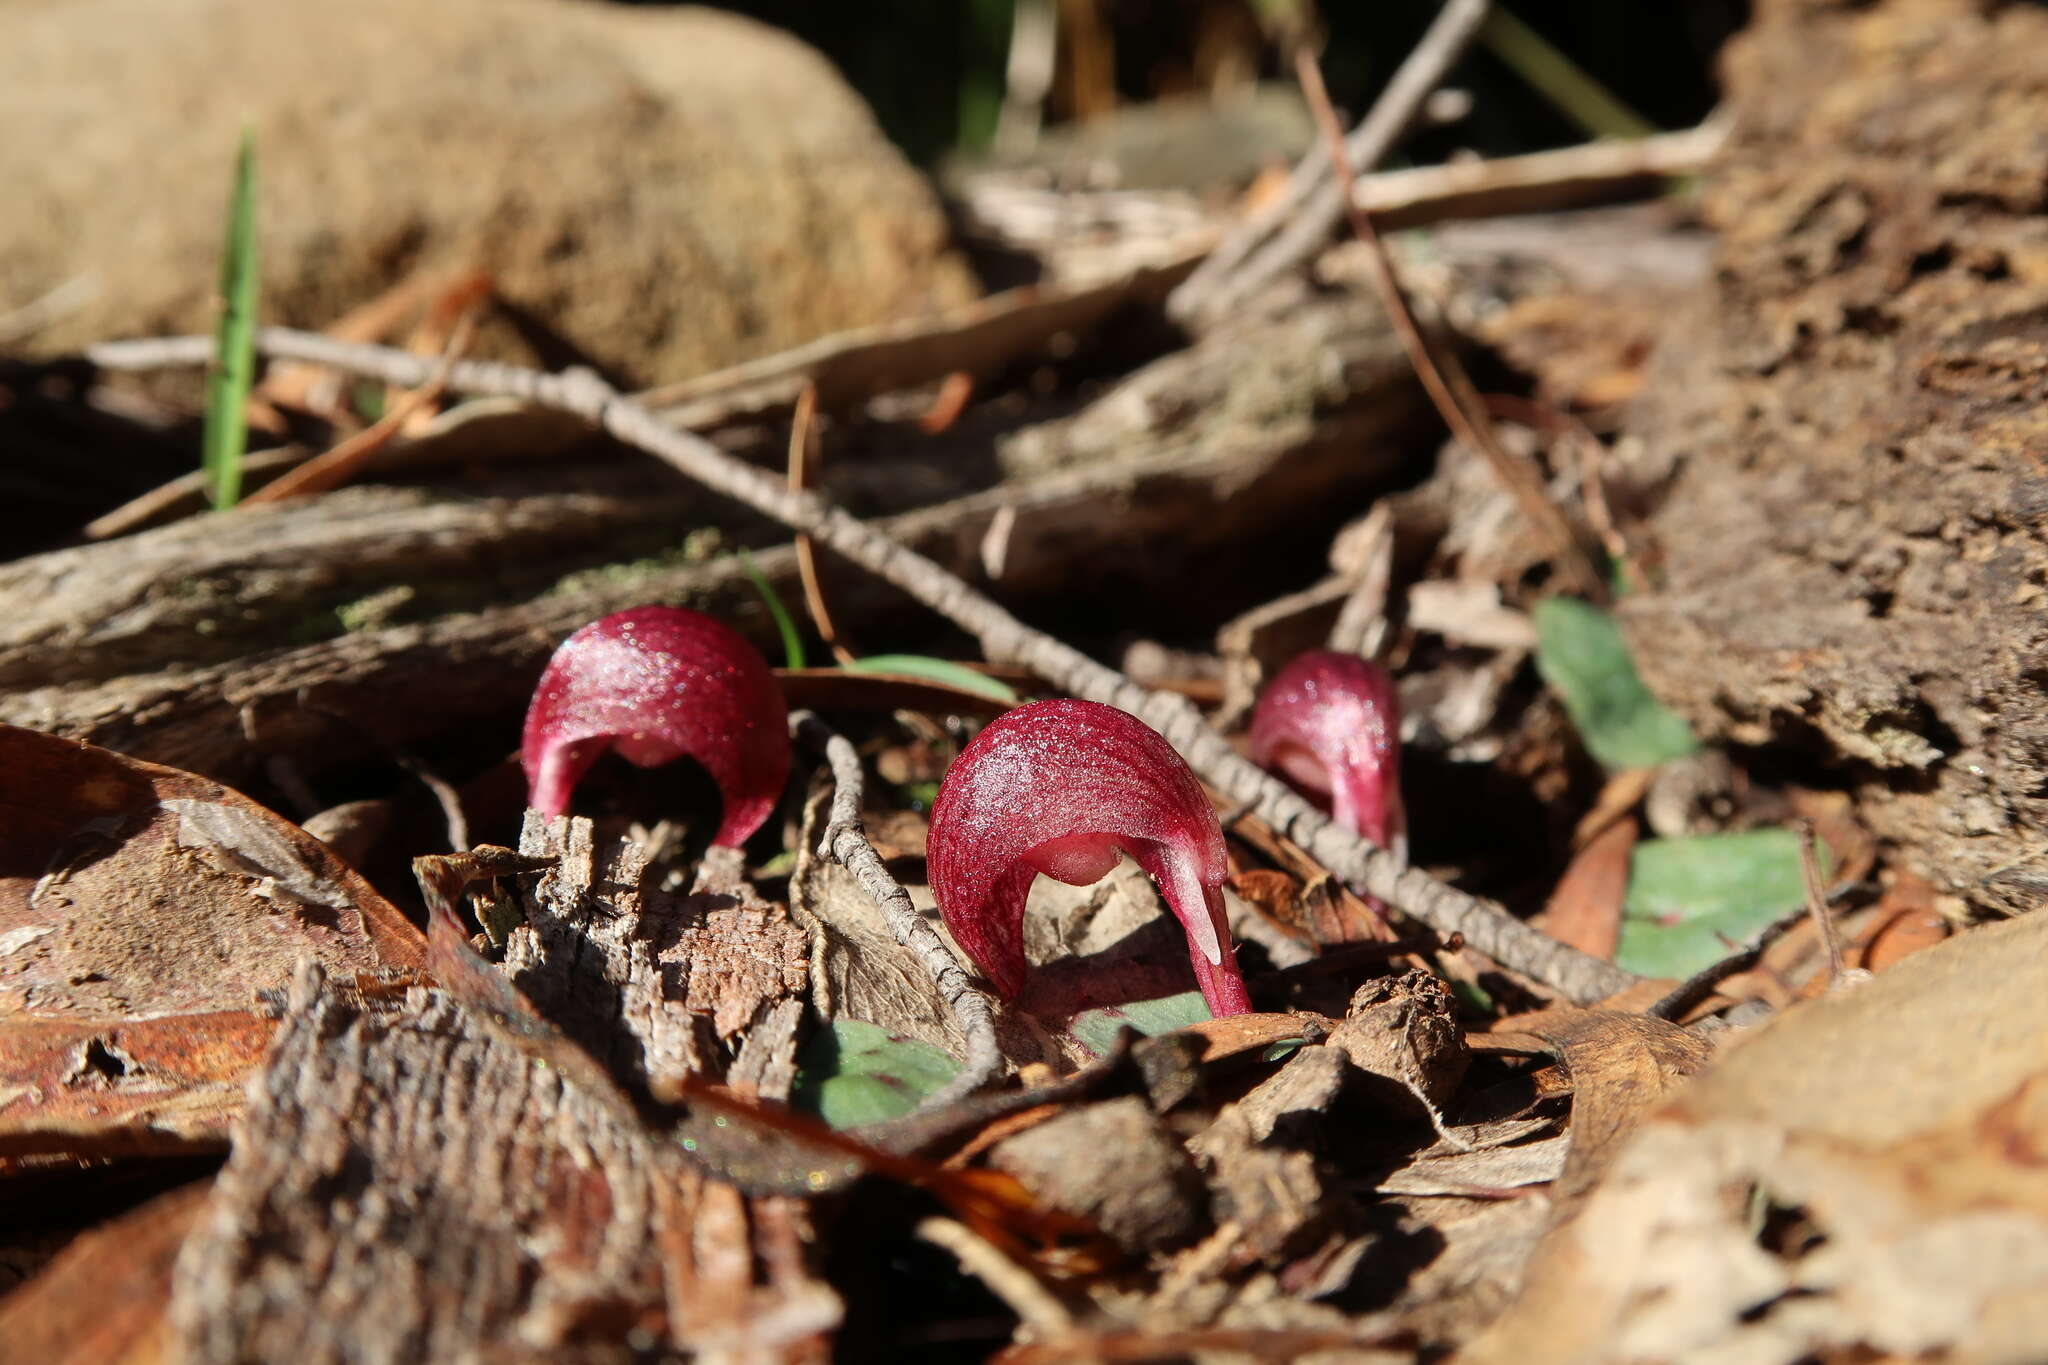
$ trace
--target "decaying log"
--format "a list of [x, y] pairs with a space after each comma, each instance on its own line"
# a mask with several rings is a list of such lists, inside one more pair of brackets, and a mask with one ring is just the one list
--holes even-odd
[[[565, 526], [550, 527], [542, 513], [493, 504], [442, 506], [415, 494], [364, 490], [325, 499], [314, 512], [286, 506], [241, 514], [233, 537], [175, 526], [120, 542], [34, 557], [8, 569], [15, 600], [63, 592], [65, 609], [0, 628], [0, 717], [234, 781], [268, 754], [284, 752], [310, 763], [360, 750], [364, 733], [404, 746], [481, 716], [515, 716], [555, 641], [592, 617], [652, 599], [715, 609], [766, 640], [771, 626], [736, 563], [636, 565], [579, 577], [528, 600], [297, 643], [292, 632], [334, 630], [337, 583], [371, 614], [381, 592], [472, 606], [494, 586], [488, 567], [580, 539], [580, 554], [602, 530], [603, 499], [556, 498]], [[1173, 582], [1198, 561], [1298, 521], [1303, 507], [1326, 507], [1334, 520], [1389, 474], [1420, 408], [1402, 361], [1370, 303], [1339, 298], [1229, 330], [1143, 368], [1077, 412], [1002, 435], [963, 439], [920, 465], [828, 464], [825, 491], [860, 512], [899, 511], [881, 523], [893, 536], [1009, 600], [1026, 600], [1084, 583], [1144, 588]], [[908, 609], [902, 594], [863, 575], [840, 571], [831, 584], [835, 612], [852, 620]], [[419, 586], [404, 577], [407, 557], [377, 548], [381, 533], [412, 537], [411, 556], [451, 575]], [[1009, 525], [999, 581], [981, 568], [988, 528], [1005, 508]], [[781, 591], [795, 589], [794, 552], [776, 547], [755, 557]], [[251, 551], [283, 535], [297, 548], [302, 564]], [[226, 659], [205, 645], [224, 631], [241, 636]], [[261, 619], [221, 626], [222, 615], [252, 611]]]
[[1653, 687], [1707, 735], [1829, 766], [1859, 791], [1862, 815], [1942, 888], [2005, 911], [2033, 907], [2048, 884], [2048, 635], [2041, 626], [2048, 529], [2048, 146], [2039, 133], [2048, 98], [2048, 13], [2035, 6], [1964, 2], [1861, 5], [1777, 1], [1730, 48], [1726, 68], [1738, 121], [1725, 166], [1708, 181], [1707, 218], [1720, 231], [1715, 272], [1663, 335], [1651, 384], [1626, 421], [1644, 456], [1628, 471], [1638, 486], [1667, 492], [1652, 522], [1664, 554], [1659, 587], [1622, 607], [1630, 641]]

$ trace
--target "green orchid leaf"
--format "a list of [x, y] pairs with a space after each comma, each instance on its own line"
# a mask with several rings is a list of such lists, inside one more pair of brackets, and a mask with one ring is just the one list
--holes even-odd
[[1069, 1034], [1092, 1052], [1102, 1056], [1109, 1052], [1120, 1029], [1127, 1026], [1144, 1036], [1155, 1036], [1207, 1020], [1213, 1017], [1200, 991], [1191, 991], [1170, 996], [1087, 1010], [1075, 1015], [1068, 1027]]
[[1611, 770], [1648, 767], [1692, 753], [1699, 747], [1684, 719], [1661, 704], [1642, 682], [1612, 616], [1596, 607], [1576, 599], [1552, 598], [1539, 603], [1532, 614], [1538, 638], [1536, 661], [1539, 672], [1564, 704], [1590, 754]]
[[[1805, 888], [1798, 836], [1787, 829], [1756, 830], [1644, 841], [1635, 847], [1615, 962], [1644, 976], [1685, 978], [1721, 959], [1805, 900]], [[1824, 847], [1817, 848], [1825, 878], [1829, 862]]]
[[816, 1114], [837, 1129], [897, 1118], [908, 1113], [957, 1074], [959, 1064], [941, 1049], [916, 1038], [893, 1034], [876, 1024], [843, 1018], [815, 1035], [802, 1050], [792, 1101], [797, 1107]]

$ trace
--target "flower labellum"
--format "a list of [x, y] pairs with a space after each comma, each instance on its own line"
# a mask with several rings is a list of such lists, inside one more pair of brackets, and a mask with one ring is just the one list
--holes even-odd
[[950, 933], [1002, 996], [1010, 999], [1022, 989], [1026, 972], [1021, 925], [1030, 884], [1041, 873], [1072, 885], [1087, 885], [1108, 873], [1125, 852], [1154, 880], [1185, 931], [1196, 979], [1214, 1016], [1244, 1013], [1251, 1009], [1224, 916], [1221, 886], [1226, 869], [1221, 826], [1196, 777], [1169, 744], [1141, 721], [1111, 706], [1064, 698], [1032, 703], [1005, 712], [968, 744], [944, 777], [932, 811], [928, 845], [928, 875]]
[[770, 668], [756, 649], [727, 626], [703, 613], [655, 604], [621, 611], [580, 628], [559, 647], [540, 680], [527, 715], [521, 749], [531, 805], [552, 818], [565, 813], [575, 784], [608, 749], [641, 767], [654, 767], [687, 755], [707, 769], [722, 794], [723, 818], [713, 843], [738, 847], [768, 818], [785, 785], [791, 761], [786, 705]]
[[1399, 784], [1399, 704], [1393, 681], [1384, 669], [1360, 656], [1313, 650], [1294, 659], [1274, 677], [1259, 699], [1251, 723], [1252, 758], [1260, 765], [1285, 776], [1313, 792], [1329, 796], [1334, 819], [1405, 862], [1407, 850], [1406, 820]]

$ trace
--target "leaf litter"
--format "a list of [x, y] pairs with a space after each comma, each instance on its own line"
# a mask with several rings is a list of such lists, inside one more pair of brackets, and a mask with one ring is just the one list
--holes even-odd
[[[1517, 1359], [1794, 1359], [1856, 1352], [2019, 1360], [2047, 1337], [2048, 1213], [2030, 1157], [2044, 1128], [2040, 931], [2030, 921], [1956, 934], [1964, 918], [1842, 817], [1824, 836], [1852, 897], [1766, 946], [1675, 1024], [1643, 1013], [1672, 983], [1649, 980], [1594, 1009], [1571, 1008], [1445, 936], [1400, 939], [1281, 832], [1229, 808], [1231, 917], [1252, 953], [1260, 1013], [1209, 1020], [1155, 888], [1128, 863], [1092, 888], [1039, 882], [1025, 924], [1033, 987], [1000, 1021], [1008, 1088], [930, 1112], [965, 1043], [944, 1000], [850, 873], [816, 851], [816, 805], [806, 803], [786, 881], [719, 857], [685, 869], [684, 892], [617, 821], [528, 822], [516, 858], [480, 850], [472, 871], [500, 874], [491, 942], [437, 904], [431, 960], [404, 915], [301, 830], [205, 779], [16, 731], [0, 734], [12, 782], [0, 916], [0, 1160], [136, 1158], [234, 1144], [222, 1176], [83, 1238], [0, 1312], [0, 1324], [78, 1323], [53, 1349], [82, 1350], [81, 1294], [129, 1293], [107, 1336], [229, 1354], [251, 1341], [345, 1351], [407, 1306], [374, 1281], [321, 1282], [316, 1266], [427, 1267], [447, 1296], [431, 1330], [468, 1320], [508, 1353], [639, 1342], [709, 1357], [816, 1359], [846, 1312], [833, 1243], [885, 1260], [909, 1238], [914, 1211], [854, 1231], [831, 1222], [856, 1177], [942, 1204], [976, 1242], [939, 1237], [1024, 1320], [1013, 1358], [1204, 1356]], [[1547, 883], [1551, 933], [1659, 979], [1710, 971], [1802, 899], [1795, 819], [1806, 797], [1709, 750], [1647, 690], [1603, 611], [1526, 591], [1526, 527], [1454, 514], [1415, 581], [1375, 588], [1373, 651], [1395, 661], [1423, 773], [1418, 857], [1461, 884]], [[922, 655], [872, 658], [879, 675], [785, 671], [784, 686], [853, 707], [925, 713], [860, 733], [934, 778], [973, 722], [1019, 695]], [[1227, 709], [1248, 710], [1258, 680], [1338, 628], [1363, 586], [1347, 571], [1241, 618], [1198, 669]], [[1426, 825], [1464, 816], [1481, 766], [1552, 806], [1537, 837], [1554, 862], [1452, 848]], [[878, 851], [937, 925], [921, 869], [924, 826], [905, 789], [869, 800]], [[1431, 535], [1412, 515], [1470, 472], [1449, 450], [1431, 487], [1381, 504], [1379, 558]], [[346, 1289], [359, 1325], [294, 1315], [252, 1294], [256, 1263], [272, 1281]], [[1825, 927], [1876, 980], [1849, 985], [1815, 965]], [[836, 1135], [779, 1106], [788, 1099], [855, 1133]], [[1558, 853], [1580, 815], [1590, 833], [1569, 863]], [[442, 1179], [500, 1162], [519, 1179]]]

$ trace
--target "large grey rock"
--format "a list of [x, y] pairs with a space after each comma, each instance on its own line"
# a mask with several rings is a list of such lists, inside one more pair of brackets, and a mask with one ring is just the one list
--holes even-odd
[[259, 137], [266, 320], [319, 326], [421, 267], [485, 268], [508, 295], [600, 360], [645, 380], [678, 378], [843, 328], [960, 302], [973, 292], [966, 268], [948, 252], [936, 199], [826, 60], [786, 34], [725, 13], [695, 8], [647, 10], [562, 0], [10, 0], [0, 67], [0, 312], [84, 273], [97, 277], [97, 299], [36, 339], [44, 351], [110, 336], [208, 327], [233, 151], [245, 117]]

